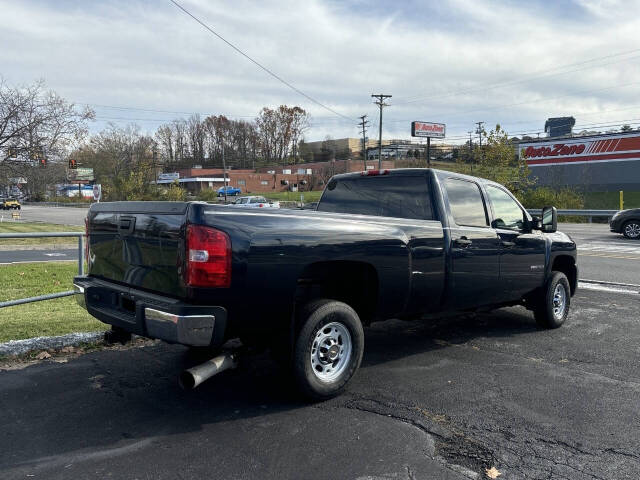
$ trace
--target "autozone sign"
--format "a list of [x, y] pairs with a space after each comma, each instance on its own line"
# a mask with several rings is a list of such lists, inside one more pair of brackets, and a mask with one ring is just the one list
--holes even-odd
[[528, 166], [536, 166], [581, 163], [633, 161], [640, 161], [640, 134], [636, 132], [593, 136], [560, 140], [549, 142], [533, 142], [520, 144], [520, 157], [526, 160]]
[[560, 143], [550, 146], [544, 146], [538, 147], [530, 146], [525, 149], [524, 153], [527, 159], [529, 158], [559, 156], [579, 154], [583, 153], [586, 147], [586, 144], [578, 144], [568, 145]]
[[446, 125], [441, 123], [426, 122], [416, 121], [411, 122], [411, 136], [416, 137], [444, 138], [446, 133]]

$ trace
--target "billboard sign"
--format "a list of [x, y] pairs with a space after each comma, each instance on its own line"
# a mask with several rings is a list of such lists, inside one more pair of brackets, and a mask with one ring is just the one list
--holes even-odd
[[162, 173], [158, 175], [158, 181], [172, 181], [179, 180], [180, 176], [179, 172], [172, 172], [168, 173]]
[[94, 180], [94, 173], [93, 168], [83, 168], [79, 167], [75, 169], [68, 170], [69, 178], [70, 181], [79, 182], [89, 182]]
[[418, 121], [413, 121], [411, 124], [411, 134], [413, 137], [434, 138], [445, 138], [446, 130], [446, 125], [441, 123], [426, 122]]

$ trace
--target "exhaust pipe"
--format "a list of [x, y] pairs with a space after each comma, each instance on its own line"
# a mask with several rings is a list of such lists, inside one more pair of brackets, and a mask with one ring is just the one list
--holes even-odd
[[194, 389], [203, 382], [217, 374], [231, 368], [235, 368], [237, 365], [236, 355], [232, 354], [222, 354], [199, 365], [186, 370], [181, 373], [179, 377], [179, 384], [183, 389], [188, 390]]

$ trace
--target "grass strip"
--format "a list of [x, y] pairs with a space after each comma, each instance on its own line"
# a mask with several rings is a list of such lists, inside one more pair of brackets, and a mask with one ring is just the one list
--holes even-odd
[[[74, 332], [107, 330], [108, 326], [90, 316], [87, 312], [78, 305], [72, 296], [58, 299], [31, 303], [0, 309], [0, 342], [43, 336], [61, 335]], [[0, 266], [0, 284], [4, 287], [0, 292], [0, 301], [4, 301], [50, 293], [72, 290], [72, 279], [77, 273], [77, 263], [46, 262], [40, 263]]]
[[[0, 233], [25, 233], [48, 232], [84, 232], [84, 226], [64, 225], [35, 222], [25, 222], [9, 220], [0, 223]], [[49, 245], [53, 246], [60, 245], [77, 245], [77, 238], [51, 237], [45, 238], [9, 239], [4, 239], [0, 240], [0, 245], [24, 246], [33, 245]]]

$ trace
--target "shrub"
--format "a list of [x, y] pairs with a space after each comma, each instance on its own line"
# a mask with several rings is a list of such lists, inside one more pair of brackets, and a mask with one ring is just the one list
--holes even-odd
[[546, 206], [552, 205], [560, 209], [580, 209], [584, 208], [584, 195], [567, 188], [557, 190], [547, 187], [538, 187], [538, 188], [526, 190], [518, 195], [520, 201], [526, 208], [533, 209], [540, 209]]
[[211, 202], [212, 201], [217, 201], [217, 190], [215, 189], [203, 189], [195, 196], [198, 200]]

